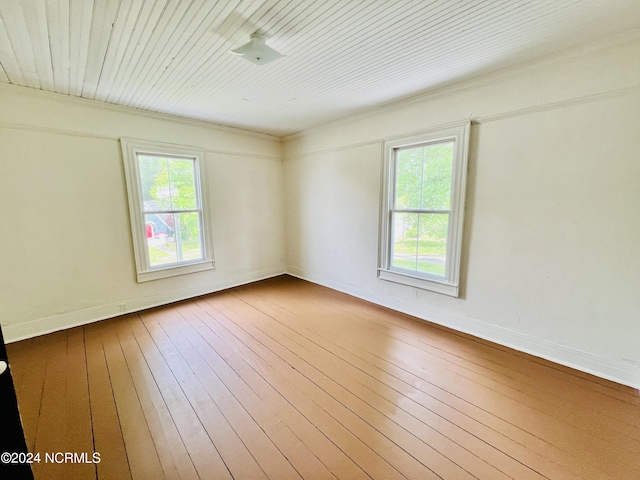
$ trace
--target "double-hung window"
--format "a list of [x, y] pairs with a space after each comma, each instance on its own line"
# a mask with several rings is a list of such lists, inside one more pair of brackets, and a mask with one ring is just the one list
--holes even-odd
[[204, 170], [205, 155], [203, 150], [191, 147], [134, 139], [121, 138], [125, 170], [138, 282], [207, 270], [214, 268], [213, 251], [208, 204], [207, 185]]
[[408, 136], [392, 138], [383, 142], [383, 189], [380, 228], [379, 278], [454, 296], [459, 296], [459, 278], [466, 174], [467, 168], [469, 123], [465, 122]]

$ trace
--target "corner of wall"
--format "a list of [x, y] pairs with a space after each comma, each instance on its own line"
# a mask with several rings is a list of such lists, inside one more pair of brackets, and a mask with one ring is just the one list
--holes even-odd
[[2, 326], [5, 342], [10, 343], [87, 324], [168, 304], [191, 298], [282, 275], [286, 273], [284, 268], [269, 268], [229, 278], [223, 281], [201, 285], [194, 287], [162, 293], [147, 297], [137, 298], [123, 301], [55, 315], [14, 325]]

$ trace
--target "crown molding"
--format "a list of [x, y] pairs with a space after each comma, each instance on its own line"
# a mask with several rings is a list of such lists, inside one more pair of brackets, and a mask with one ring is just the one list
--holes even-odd
[[572, 59], [622, 46], [640, 41], [640, 27], [613, 36], [535, 59], [480, 74], [460, 81], [456, 81], [431, 89], [387, 102], [380, 105], [368, 108], [362, 111], [324, 122], [304, 130], [283, 136], [282, 141], [287, 142], [311, 133], [316, 133], [333, 126], [366, 118], [397, 110], [420, 103], [425, 103], [440, 98], [454, 95], [466, 91], [471, 90], [546, 67], [564, 63]]
[[[492, 122], [520, 116], [533, 114], [563, 108], [596, 102], [620, 97], [636, 95], [640, 94], [640, 86], [636, 86], [621, 89], [558, 101], [545, 104], [505, 111], [497, 114], [479, 117], [468, 117], [473, 125]], [[284, 161], [290, 161], [346, 150], [367, 146], [380, 143], [384, 139], [376, 137], [365, 141], [344, 144], [332, 147], [307, 151], [303, 153], [288, 154], [285, 149]], [[406, 135], [411, 135], [418, 132], [410, 132]]]
[[281, 137], [248, 129], [241, 128], [212, 122], [145, 110], [114, 104], [92, 99], [77, 97], [59, 93], [46, 91], [29, 87], [0, 82], [0, 93], [14, 94], [18, 93], [29, 96], [49, 99], [57, 102], [102, 109], [120, 113], [131, 114], [162, 121], [177, 123], [211, 129], [222, 132], [246, 135], [258, 138], [281, 142]]
[[[108, 141], [119, 142], [121, 137], [84, 132], [75, 130], [29, 125], [4, 122], [0, 122], [0, 129], [8, 129], [40, 132], [57, 135], [97, 139]], [[251, 158], [263, 160], [282, 161], [282, 157], [278, 156], [258, 154], [202, 147], [206, 152], [219, 155], [247, 158]]]

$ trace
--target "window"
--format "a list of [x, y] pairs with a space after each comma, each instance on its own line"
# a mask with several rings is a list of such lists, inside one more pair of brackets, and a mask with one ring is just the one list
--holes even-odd
[[214, 268], [211, 234], [204, 167], [204, 151], [196, 148], [134, 139], [121, 139], [124, 161], [138, 282], [201, 271]]
[[383, 142], [384, 164], [378, 278], [458, 297], [459, 293], [459, 278], [465, 186], [468, 150], [469, 123], [465, 122], [409, 136], [389, 139]]

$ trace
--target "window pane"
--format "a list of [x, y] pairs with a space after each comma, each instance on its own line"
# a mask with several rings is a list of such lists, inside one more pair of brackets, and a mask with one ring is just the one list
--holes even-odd
[[195, 212], [176, 214], [178, 229], [180, 238], [181, 256], [182, 260], [192, 260], [201, 259], [203, 255], [201, 243], [200, 220], [200, 214]]
[[395, 209], [417, 209], [446, 210], [450, 208], [451, 179], [452, 173], [454, 142], [447, 142], [432, 145], [403, 149], [396, 151], [396, 162]]
[[441, 276], [445, 276], [447, 237], [449, 214], [417, 214], [393, 213], [393, 240], [392, 267], [400, 268], [422, 273], [427, 273]]
[[422, 199], [421, 206], [422, 209], [436, 210], [448, 210], [450, 206], [454, 142], [448, 142], [439, 144], [424, 146], [424, 151]]
[[392, 266], [415, 271], [417, 270], [417, 259], [416, 240], [418, 232], [418, 214], [396, 213], [394, 212], [392, 217], [393, 235], [393, 239]]
[[403, 149], [396, 151], [396, 168], [395, 209], [419, 209], [421, 200], [423, 161], [423, 147]]
[[172, 159], [168, 160], [169, 166], [169, 176], [171, 185], [172, 203], [171, 210], [177, 210], [196, 209], [197, 207], [195, 181], [194, 159]]
[[174, 215], [170, 214], [145, 214], [145, 232], [150, 264], [152, 266], [156, 266], [174, 263], [178, 261], [174, 231]]
[[419, 214], [419, 223], [417, 245], [417, 270], [421, 272], [444, 276], [445, 272], [447, 241], [447, 235], [449, 214]]
[[166, 158], [156, 157], [145, 155], [138, 155], [142, 193], [144, 205], [144, 211], [150, 211], [167, 210], [171, 208], [171, 195], [170, 191], [168, 166]]

